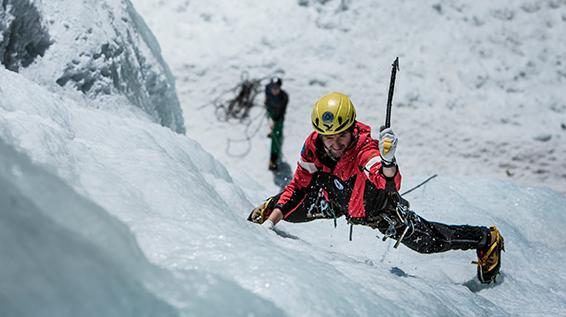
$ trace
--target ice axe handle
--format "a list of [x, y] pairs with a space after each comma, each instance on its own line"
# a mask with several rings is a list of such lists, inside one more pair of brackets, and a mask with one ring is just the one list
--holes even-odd
[[389, 128], [390, 126], [392, 102], [394, 91], [395, 82], [396, 78], [396, 74], [399, 69], [399, 58], [397, 57], [394, 61], [392, 65], [391, 77], [390, 81], [388, 97], [387, 104], [386, 119], [385, 124], [385, 128]]

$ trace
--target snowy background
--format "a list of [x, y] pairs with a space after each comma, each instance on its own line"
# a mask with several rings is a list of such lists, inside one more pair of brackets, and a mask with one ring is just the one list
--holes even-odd
[[[222, 0], [200, 1], [176, 0], [135, 0], [134, 4], [160, 40], [164, 55], [177, 79], [178, 92], [187, 124], [187, 135], [200, 143], [226, 165], [245, 170], [263, 183], [267, 182], [265, 170], [269, 156], [268, 124], [256, 118], [249, 134], [261, 125], [261, 131], [251, 140], [253, 153], [240, 160], [234, 157], [248, 150], [248, 142], [227, 142], [246, 138], [246, 130], [236, 122], [219, 123], [211, 106], [203, 107], [240, 82], [241, 73], [248, 72], [250, 78], [261, 78], [280, 70], [284, 71], [284, 88], [291, 97], [285, 124], [284, 155], [293, 167], [302, 143], [311, 129], [309, 120], [313, 102], [326, 93], [336, 90], [349, 94], [357, 107], [359, 119], [376, 127], [383, 124], [392, 62], [399, 55], [401, 70], [397, 77], [392, 124], [400, 139], [398, 158], [405, 175], [428, 175], [436, 173], [447, 175], [488, 175], [530, 186], [547, 186], [566, 194], [566, 100], [563, 93], [566, 80], [566, 1], [559, 1], [337, 1], [308, 0], [264, 1], [244, 0], [229, 4]], [[250, 170], [249, 159], [261, 161], [254, 170]]]
[[[566, 316], [566, 252], [565, 245], [566, 167], [565, 163], [566, 105], [562, 86], [566, 78], [565, 52], [566, 8], [565, 1], [436, 2], [308, 1], [161, 1], [155, 0], [49, 1], [7, 0], [0, 7], [0, 51], [4, 68], [0, 73], [0, 316], [357, 316]], [[269, 140], [262, 107], [253, 108], [251, 125], [218, 121], [211, 102], [238, 84], [244, 71], [253, 79], [284, 71], [284, 87], [291, 96], [285, 129], [284, 160], [293, 167], [304, 138], [310, 133], [309, 115], [315, 98], [337, 89], [350, 95], [357, 106], [359, 119], [376, 127], [383, 121], [391, 61], [399, 55], [401, 63], [394, 103], [392, 124], [400, 138], [398, 154], [407, 189], [436, 172], [440, 176], [408, 196], [413, 208], [427, 219], [449, 223], [498, 224], [507, 242], [499, 285], [482, 287], [475, 280], [474, 251], [421, 255], [376, 237], [377, 231], [355, 226], [352, 242], [348, 241], [348, 227], [342, 218], [335, 230], [331, 221], [294, 225], [282, 223], [277, 234], [244, 220], [252, 207], [280, 189], [267, 169]], [[249, 142], [236, 142], [254, 131]]]

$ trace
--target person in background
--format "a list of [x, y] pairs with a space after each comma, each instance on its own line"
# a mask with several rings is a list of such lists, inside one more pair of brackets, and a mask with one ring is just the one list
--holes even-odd
[[335, 218], [345, 216], [350, 224], [365, 225], [378, 230], [387, 238], [392, 238], [418, 253], [436, 253], [451, 250], [476, 250], [478, 279], [483, 283], [493, 283], [499, 272], [504, 240], [496, 226], [449, 225], [426, 220], [409, 209], [409, 203], [400, 196], [401, 177], [395, 156], [398, 138], [391, 128], [381, 128], [377, 141], [371, 137], [371, 127], [356, 120], [356, 111], [349, 97], [341, 93], [334, 92], [319, 98], [312, 111], [311, 120], [314, 130], [305, 141], [293, 179], [282, 192], [269, 198], [250, 213], [248, 220], [271, 229], [281, 220], [292, 222], [306, 222], [322, 218]]
[[267, 112], [272, 121], [271, 128], [272, 126], [271, 133], [268, 135], [271, 139], [270, 159], [269, 162], [268, 169], [273, 171], [277, 170], [282, 148], [283, 138], [283, 129], [285, 114], [288, 102], [288, 94], [281, 88], [282, 84], [282, 79], [279, 77], [274, 77], [265, 88], [265, 104]]

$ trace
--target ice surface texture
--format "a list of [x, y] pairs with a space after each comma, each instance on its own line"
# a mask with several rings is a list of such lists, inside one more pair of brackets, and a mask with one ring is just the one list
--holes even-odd
[[24, 0], [6, 0], [0, 8], [0, 51], [5, 68], [16, 71], [29, 67], [24, 73], [28, 78], [43, 84], [51, 84], [55, 82], [61, 86], [69, 86], [93, 98], [102, 95], [125, 96], [128, 101], [140, 108], [155, 121], [179, 133], [185, 133], [184, 121], [176, 92], [174, 79], [167, 65], [163, 59], [156, 39], [128, 0], [84, 1], [80, 3], [70, 0], [41, 2]]

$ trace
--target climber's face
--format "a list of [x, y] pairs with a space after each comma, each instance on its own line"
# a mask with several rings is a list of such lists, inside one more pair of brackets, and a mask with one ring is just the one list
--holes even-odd
[[271, 89], [271, 93], [275, 96], [279, 95], [279, 94], [281, 91], [280, 86], [279, 86], [275, 84], [276, 85], [272, 85]]
[[330, 153], [332, 157], [337, 158], [337, 159], [341, 157], [351, 144], [353, 139], [353, 133], [348, 130], [338, 134], [328, 135], [321, 135], [322, 141], [325, 147], [326, 151]]

